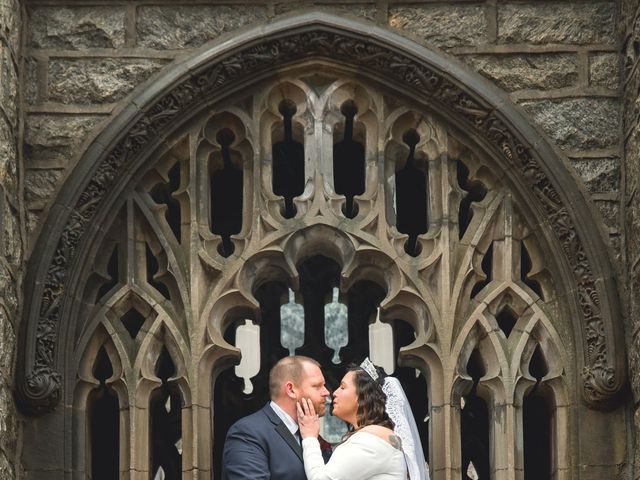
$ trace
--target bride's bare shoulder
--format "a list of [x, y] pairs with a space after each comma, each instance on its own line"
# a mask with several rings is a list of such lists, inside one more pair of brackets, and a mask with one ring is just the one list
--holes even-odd
[[378, 425], [369, 425], [362, 428], [360, 431], [369, 433], [377, 436], [383, 440], [390, 444], [396, 448], [400, 448], [400, 440], [398, 436], [394, 432], [394, 431], [386, 427]]

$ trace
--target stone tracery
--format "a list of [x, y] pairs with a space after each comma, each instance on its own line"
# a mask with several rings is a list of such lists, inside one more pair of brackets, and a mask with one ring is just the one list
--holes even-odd
[[[459, 361], [452, 346], [470, 337], [496, 351], [492, 364], [518, 365], [518, 355], [500, 351], [505, 342], [496, 319], [507, 304], [518, 316], [507, 344], [547, 335], [548, 353], [568, 369], [567, 375], [578, 375], [557, 353], [561, 346], [545, 311], [561, 311], [552, 280], [554, 268], [543, 263], [539, 243], [548, 240], [529, 227], [521, 210], [525, 205], [507, 178], [492, 174], [484, 158], [471, 152], [464, 142], [432, 115], [406, 108], [385, 109], [384, 91], [361, 82], [334, 80], [320, 96], [295, 72], [288, 81], [262, 87], [247, 109], [235, 104], [218, 110], [203, 122], [192, 121], [181, 139], [172, 138], [156, 166], [142, 177], [138, 188], [123, 192], [127, 198], [120, 222], [132, 232], [126, 241], [113, 238], [110, 243], [119, 245], [117, 264], [127, 267], [126, 287], [114, 294], [117, 284], [98, 288], [107, 298], [91, 315], [77, 338], [87, 335], [116, 309], [116, 298], [142, 298], [145, 319], [139, 329], [156, 337], [174, 339], [155, 343], [195, 357], [174, 360], [186, 396], [198, 398], [193, 414], [201, 421], [193, 424], [198, 453], [192, 452], [193, 463], [204, 472], [210, 470], [210, 437], [196, 425], [210, 425], [213, 378], [238, 358], [238, 352], [225, 338], [225, 332], [240, 318], [260, 319], [259, 305], [253, 293], [260, 284], [276, 278], [297, 290], [299, 262], [316, 250], [334, 259], [341, 268], [340, 288], [344, 291], [361, 279], [374, 279], [385, 287], [384, 318], [405, 321], [413, 327], [417, 340], [400, 351], [399, 362], [419, 368], [428, 379], [429, 398], [434, 407], [452, 406], [455, 419], [456, 400], [444, 400], [455, 392], [464, 396], [464, 369], [459, 371], [461, 387], [445, 374]], [[258, 63], [284, 53], [297, 55], [293, 42], [308, 41], [313, 54], [353, 55], [354, 49], [394, 74], [402, 69], [402, 81], [427, 89], [439, 101], [461, 114], [499, 146], [508, 161], [521, 162], [525, 179], [530, 181], [552, 221], [576, 272], [580, 272], [581, 304], [592, 326], [587, 338], [589, 366], [586, 389], [587, 399], [596, 400], [617, 387], [609, 361], [597, 291], [584, 249], [560, 197], [527, 149], [493, 113], [454, 84], [399, 54], [390, 55], [381, 47], [323, 32], [274, 41], [268, 48], [229, 58], [199, 77], [204, 83], [181, 86], [148, 111], [99, 170], [83, 194], [63, 233], [42, 308], [48, 309], [37, 329], [35, 366], [25, 392], [42, 405], [56, 400], [48, 395], [58, 379], [53, 369], [57, 326], [68, 265], [116, 170], [110, 170], [131, 158], [181, 108], [187, 108], [198, 95], [182, 96], [192, 89], [218, 87], [247, 70], [246, 58]], [[422, 133], [415, 149], [424, 152], [429, 189], [429, 229], [415, 238], [421, 247], [414, 260], [406, 254], [406, 236], [395, 230], [393, 219], [393, 172], [394, 150], [401, 152], [407, 123]], [[344, 197], [334, 191], [330, 150], [345, 95], [358, 105], [357, 119], [365, 126], [366, 174], [364, 195], [356, 195], [357, 213], [348, 221], [343, 211]], [[242, 166], [244, 191], [242, 230], [225, 238], [210, 229], [208, 177], [224, 147], [216, 138], [222, 127], [232, 130]], [[272, 141], [278, 137], [282, 116], [273, 111], [286, 99], [295, 102], [291, 134], [313, 148], [305, 157], [305, 186], [287, 215], [286, 202], [272, 191]], [[108, 335], [128, 334], [122, 348], [132, 365], [123, 382], [132, 387], [138, 375], [157, 387], [157, 375], [141, 360], [150, 346], [141, 344], [121, 325], [125, 307]], [[516, 371], [480, 377], [478, 383], [491, 392], [490, 403], [512, 409], [511, 429], [517, 421], [517, 401], [513, 393]], [[488, 190], [468, 206], [473, 213], [463, 233], [454, 219], [467, 187], [457, 182], [458, 160], [469, 170], [468, 179]], [[556, 368], [556, 377], [546, 379], [559, 399], [564, 381]], [[524, 244], [531, 248], [531, 269], [521, 274]], [[460, 459], [446, 466], [439, 461], [439, 446], [434, 446], [435, 468], [458, 468]], [[144, 395], [128, 393], [135, 405], [147, 405], [151, 386]], [[132, 417], [131, 424], [148, 425], [144, 406]], [[431, 428], [444, 429], [446, 413], [432, 415]], [[137, 471], [146, 471], [144, 451], [130, 461]], [[522, 279], [535, 274], [544, 298]], [[183, 424], [189, 429], [190, 400], [184, 400]], [[163, 198], [152, 192], [162, 182], [169, 186]], [[513, 440], [515, 433], [503, 432], [497, 441]], [[522, 319], [536, 318], [536, 329]], [[523, 368], [522, 378], [532, 378]], [[503, 468], [497, 459], [492, 468]]]

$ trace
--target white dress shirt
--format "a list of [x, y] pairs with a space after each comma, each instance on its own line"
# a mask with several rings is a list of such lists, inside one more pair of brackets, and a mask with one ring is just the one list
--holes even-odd
[[297, 421], [295, 420], [279, 406], [273, 401], [271, 401], [270, 406], [276, 414], [283, 422], [287, 428], [296, 439], [300, 442], [300, 438], [297, 434], [299, 429]]

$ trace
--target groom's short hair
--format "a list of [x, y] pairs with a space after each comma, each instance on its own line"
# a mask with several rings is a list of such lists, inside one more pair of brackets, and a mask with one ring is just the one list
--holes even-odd
[[320, 363], [309, 357], [298, 355], [285, 357], [281, 359], [271, 368], [269, 376], [269, 386], [271, 400], [275, 399], [279, 396], [281, 387], [284, 383], [290, 380], [296, 385], [300, 385], [305, 374], [304, 366], [306, 362], [320, 367]]

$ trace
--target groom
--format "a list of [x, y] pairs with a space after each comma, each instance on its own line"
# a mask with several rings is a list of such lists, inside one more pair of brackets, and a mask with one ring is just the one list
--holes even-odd
[[310, 358], [302, 356], [288, 356], [278, 361], [270, 371], [269, 384], [271, 401], [259, 411], [236, 422], [228, 431], [224, 447], [223, 457], [222, 480], [305, 480], [305, 476], [300, 438], [298, 431], [296, 402], [303, 398], [309, 398], [313, 403], [316, 411], [320, 416], [324, 415], [326, 398], [330, 393], [325, 385], [325, 380], [318, 362]]

